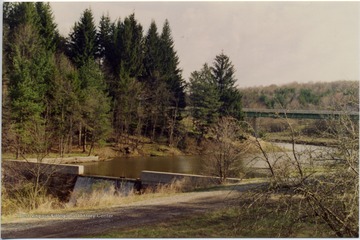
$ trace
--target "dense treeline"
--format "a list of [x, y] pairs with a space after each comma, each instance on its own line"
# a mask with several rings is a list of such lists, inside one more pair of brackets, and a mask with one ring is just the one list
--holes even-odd
[[[145, 136], [154, 141], [164, 141], [171, 146], [177, 146], [185, 134], [181, 121], [189, 112], [202, 130], [221, 116], [241, 117], [241, 96], [235, 85], [234, 68], [229, 58], [223, 52], [215, 58], [213, 67], [207, 67], [192, 74], [189, 87], [184, 83], [179, 66], [179, 59], [175, 50], [169, 22], [165, 21], [160, 33], [154, 20], [145, 34], [141, 25], [132, 14], [121, 20], [112, 21], [109, 16], [103, 15], [97, 26], [91, 10], [86, 9], [75, 24], [67, 37], [61, 36], [58, 31], [50, 5], [42, 2], [24, 2], [20, 3], [4, 3], [3, 46], [3, 150], [15, 152], [17, 157], [30, 153], [47, 153], [52, 150], [58, 151], [61, 155], [72, 151], [73, 146], [77, 145], [90, 155], [95, 145], [107, 141], [119, 143], [128, 141], [130, 136]], [[214, 94], [209, 100], [207, 88]], [[188, 104], [190, 110], [184, 111]]]
[[244, 107], [249, 108], [299, 109], [322, 110], [339, 110], [358, 111], [359, 103], [359, 85], [358, 81], [337, 81], [333, 82], [327, 82], [305, 83], [301, 84], [296, 82], [280, 86], [274, 85], [263, 87], [254, 87], [241, 89], [243, 96], [242, 102]]

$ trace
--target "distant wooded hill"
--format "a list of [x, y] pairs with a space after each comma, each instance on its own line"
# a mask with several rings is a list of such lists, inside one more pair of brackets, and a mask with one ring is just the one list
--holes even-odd
[[271, 109], [275, 108], [298, 109], [321, 110], [346, 110], [359, 111], [359, 81], [336, 81], [334, 82], [324, 82], [298, 83], [292, 83], [284, 85], [273, 85], [262, 87], [253, 87], [241, 89], [242, 95], [242, 103], [244, 108], [264, 108]]

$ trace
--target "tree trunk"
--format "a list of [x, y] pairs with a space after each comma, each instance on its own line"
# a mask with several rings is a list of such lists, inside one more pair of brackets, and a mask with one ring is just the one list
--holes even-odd
[[79, 148], [82, 144], [82, 125], [80, 121], [79, 125], [79, 129], [78, 142], [78, 143]]
[[20, 137], [18, 136], [15, 138], [17, 139], [16, 154], [16, 159], [20, 159], [19, 158], [21, 154], [21, 150]]
[[153, 121], [152, 131], [151, 140], [154, 141], [155, 139], [156, 128], [157, 122], [157, 120], [158, 118], [156, 114]]
[[90, 156], [94, 147], [94, 141], [91, 141], [91, 143], [89, 151], [88, 156]]
[[70, 153], [72, 152], [73, 136], [73, 129], [72, 118], [70, 118], [70, 125], [67, 138], [67, 149], [66, 153]]
[[61, 135], [59, 141], [59, 151], [60, 157], [63, 157], [64, 155], [64, 137], [65, 136]]
[[86, 132], [86, 128], [84, 128], [83, 133], [83, 142], [82, 140], [83, 153], [87, 152], [86, 151], [86, 136], [87, 138], [86, 134], [87, 136]]
[[174, 113], [170, 122], [169, 135], [169, 146], [173, 146], [174, 140], [173, 141], [174, 130], [175, 128], [177, 115], [178, 111], [178, 107], [176, 105], [174, 112]]

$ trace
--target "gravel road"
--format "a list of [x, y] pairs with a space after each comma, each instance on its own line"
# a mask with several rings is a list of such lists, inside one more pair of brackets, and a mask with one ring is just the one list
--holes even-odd
[[60, 214], [32, 215], [22, 215], [15, 221], [1, 224], [1, 238], [73, 238], [82, 237], [94, 234], [98, 234], [117, 229], [147, 225], [182, 216], [191, 215], [208, 211], [229, 205], [234, 202], [240, 193], [259, 186], [263, 184], [256, 183], [249, 183], [229, 187], [225, 189], [200, 192], [194, 192], [178, 194], [168, 197], [162, 197], [150, 199], [110, 208], [82, 211]]

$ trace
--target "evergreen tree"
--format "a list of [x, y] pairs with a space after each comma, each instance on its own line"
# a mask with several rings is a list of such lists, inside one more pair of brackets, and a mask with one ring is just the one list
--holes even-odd
[[215, 57], [215, 60], [211, 68], [212, 74], [215, 80], [219, 93], [220, 97], [220, 101], [222, 104], [219, 110], [221, 116], [230, 116], [239, 119], [242, 117], [241, 108], [241, 94], [235, 85], [236, 81], [234, 74], [235, 72], [234, 67], [230, 60], [228, 56], [227, 57], [223, 52]]
[[56, 50], [57, 44], [59, 38], [59, 34], [57, 30], [57, 25], [54, 21], [53, 12], [52, 14], [51, 8], [49, 3], [37, 2], [35, 4], [36, 8], [39, 18], [39, 33], [43, 40], [43, 44], [44, 44], [46, 49], [51, 51], [53, 52]]
[[9, 134], [11, 126], [10, 121], [11, 114], [10, 107], [10, 101], [8, 93], [9, 91], [9, 63], [10, 65], [8, 54], [9, 53], [7, 44], [9, 37], [9, 31], [10, 31], [8, 23], [7, 23], [11, 9], [13, 3], [5, 2], [3, 6], [3, 39], [2, 57], [3, 55], [2, 62], [2, 142], [2, 148], [4, 152], [9, 151], [9, 147], [11, 146], [11, 138]]
[[160, 38], [157, 29], [156, 22], [152, 21], [149, 29], [146, 36], [145, 40], [145, 44], [144, 63], [143, 62], [144, 67], [144, 71], [143, 75], [147, 82], [150, 84], [154, 81], [160, 77], [161, 62], [160, 55]]
[[136, 21], [134, 13], [129, 16], [130, 17], [126, 17], [122, 25], [121, 34], [122, 40], [121, 38], [122, 47], [121, 58], [121, 62], [122, 72], [126, 71], [129, 75], [129, 77], [133, 78], [137, 78], [141, 76], [142, 72], [143, 62], [143, 45], [142, 26]]
[[[154, 90], [164, 94], [158, 95], [159, 99], [168, 99], [168, 101], [163, 101], [168, 105], [161, 108], [162, 112], [155, 118], [163, 117], [162, 121], [157, 121], [162, 123], [160, 133], [161, 137], [165, 132], [168, 137], [168, 141], [169, 145], [173, 145], [174, 141], [174, 135], [177, 130], [178, 121], [181, 120], [181, 115], [179, 114], [179, 110], [185, 107], [185, 95], [184, 91], [185, 85], [181, 75], [181, 71], [178, 67], [179, 61], [178, 57], [174, 49], [174, 44], [169, 23], [166, 19], [158, 43], [158, 51], [156, 51], [156, 29], [154, 24], [152, 24], [151, 28], [153, 39], [153, 51], [159, 53], [154, 57], [153, 67], [151, 68], [151, 62], [147, 62], [146, 68], [154, 73], [152, 81], [161, 81], [154, 85], [162, 88]], [[157, 61], [159, 61], [158, 70], [156, 69]], [[155, 131], [154, 127], [157, 124], [153, 124], [153, 131]], [[161, 87], [166, 86], [166, 91]]]
[[110, 109], [110, 103], [105, 91], [105, 85], [103, 76], [98, 65], [93, 60], [89, 60], [79, 69], [80, 91], [79, 98], [82, 118], [79, 127], [79, 139], [83, 148], [83, 151], [86, 152], [88, 143], [90, 140], [90, 146], [89, 155], [95, 144], [105, 140], [109, 131], [110, 127], [109, 115]]
[[28, 2], [19, 2], [17, 3], [8, 3], [4, 5], [5, 9], [4, 21], [10, 30], [10, 34], [12, 38], [14, 33], [16, 33], [18, 29], [16, 28], [22, 25], [26, 24], [32, 26], [34, 31], [38, 30], [38, 28], [40, 24], [40, 19], [35, 6], [34, 3]]
[[136, 21], [134, 13], [125, 18], [124, 22], [119, 21], [115, 24], [112, 25], [112, 44], [111, 51], [105, 54], [106, 62], [108, 62], [112, 73], [112, 78], [109, 85], [110, 87], [110, 94], [113, 100], [113, 125], [116, 130], [117, 139], [119, 139], [120, 135], [126, 134], [125, 135], [134, 133], [134, 129], [138, 129], [139, 124], [141, 121], [137, 113], [141, 112], [140, 107], [142, 99], [142, 84], [138, 81], [142, 74], [143, 70], [143, 45], [142, 26]]
[[103, 15], [100, 20], [99, 27], [99, 31], [97, 36], [98, 42], [98, 56], [101, 60], [102, 64], [106, 59], [108, 55], [109, 56], [112, 45], [112, 39], [113, 23], [112, 25], [109, 15], [105, 16]]
[[218, 117], [232, 117], [238, 119], [242, 118], [242, 108], [241, 101], [242, 97], [238, 89], [234, 86], [236, 82], [234, 75], [235, 70], [229, 58], [224, 54], [222, 53], [216, 57], [213, 66], [209, 67], [206, 63], [200, 71], [195, 71], [191, 74], [189, 90], [190, 91], [189, 96], [192, 109], [192, 115], [202, 128], [203, 128], [202, 133], [212, 124], [216, 122]]
[[164, 114], [163, 109], [166, 109], [169, 105], [169, 92], [167, 88], [167, 85], [161, 76], [161, 67], [160, 44], [160, 38], [157, 29], [156, 23], [152, 21], [146, 36], [145, 39], [145, 47], [144, 59], [143, 63], [144, 69], [142, 81], [143, 81], [146, 87], [145, 90], [145, 96], [146, 100], [144, 104], [147, 119], [146, 120], [146, 133], [150, 136], [152, 140], [155, 140], [156, 134], [157, 132], [161, 132], [161, 128], [160, 130], [158, 125], [163, 124], [163, 116]]
[[205, 63], [203, 67], [200, 71], [195, 71], [191, 74], [190, 78], [189, 93], [190, 102], [192, 109], [192, 115], [198, 123], [197, 125], [201, 128], [205, 126], [209, 126], [217, 121], [219, 114], [218, 110], [221, 105], [220, 98], [216, 83], [209, 66]]
[[229, 89], [233, 87], [236, 82], [234, 75], [235, 72], [234, 67], [231, 62], [228, 56], [226, 56], [223, 52], [215, 57], [215, 60], [211, 69], [213, 75], [216, 80], [218, 87], [219, 91], [221, 95]]
[[77, 67], [80, 68], [91, 60], [94, 61], [98, 50], [97, 41], [97, 34], [92, 12], [90, 9], [86, 9], [78, 22], [76, 22], [70, 35], [69, 40], [69, 54], [68, 52], [70, 58]]
[[[9, 87], [9, 97], [6, 102], [8, 105], [4, 108], [10, 110], [9, 118], [7, 120], [11, 119], [14, 124], [16, 139], [17, 153], [29, 151], [24, 145], [36, 147], [36, 144], [28, 144], [35, 139], [35, 135], [50, 136], [49, 121], [49, 114], [50, 110], [49, 99], [52, 93], [49, 88], [52, 80], [54, 71], [53, 54], [56, 45], [57, 31], [49, 5], [41, 3], [10, 3], [5, 6], [4, 23], [6, 27], [4, 29], [5, 37], [13, 41], [6, 41], [4, 45], [4, 73], [6, 73], [6, 83]], [[29, 137], [32, 134], [34, 138]]]
[[171, 31], [170, 26], [168, 20], [166, 20], [163, 26], [162, 33], [160, 37], [160, 60], [161, 58], [160, 72], [161, 78], [163, 78], [167, 85], [173, 97], [171, 106], [176, 107], [185, 108], [185, 97], [184, 88], [185, 84], [183, 78], [182, 80], [181, 71], [178, 67], [179, 63], [179, 59], [174, 48], [174, 43], [171, 35]]
[[55, 65], [56, 67], [54, 72], [52, 81], [50, 82], [49, 91], [51, 91], [51, 95], [49, 95], [48, 99], [50, 107], [50, 120], [49, 127], [51, 128], [53, 135], [52, 140], [58, 145], [60, 157], [62, 156], [67, 152], [71, 152], [73, 139], [73, 134], [76, 129], [76, 125], [78, 125], [81, 119], [79, 98], [80, 92], [80, 85], [77, 70], [72, 65], [68, 59], [64, 54], [58, 54], [55, 59]]
[[115, 111], [116, 113], [115, 117], [116, 135], [119, 141], [119, 136], [126, 136], [131, 134], [135, 134], [135, 132], [139, 128], [138, 124], [141, 124], [140, 116], [138, 114], [141, 109], [141, 105], [142, 85], [139, 81], [134, 78], [129, 76], [128, 72], [125, 71], [120, 73], [120, 79], [118, 85], [118, 89], [116, 93], [115, 104]]
[[9, 67], [9, 94], [10, 100], [11, 118], [15, 125], [16, 144], [17, 152], [17, 157], [26, 151], [26, 145], [31, 143], [31, 129], [39, 127], [45, 124], [44, 117], [46, 102], [43, 101], [47, 90], [46, 80], [52, 71], [52, 67], [49, 63], [46, 52], [41, 46], [39, 36], [31, 25], [26, 24], [18, 27], [12, 43], [10, 47], [11, 51], [10, 54], [11, 64]]

